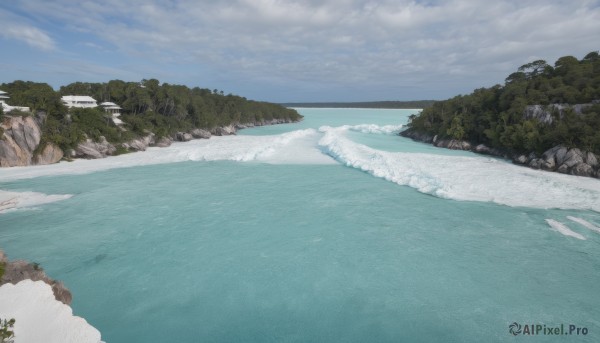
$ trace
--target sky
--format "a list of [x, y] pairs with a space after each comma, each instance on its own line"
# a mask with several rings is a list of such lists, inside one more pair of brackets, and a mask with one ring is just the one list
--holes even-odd
[[221, 1], [177, 0], [104, 0], [100, 1], [72, 0], [1, 0], [0, 8], [0, 83], [22, 80], [48, 83], [56, 89], [72, 82], [104, 82], [114, 79], [133, 81], [155, 78], [163, 82], [220, 90], [252, 99], [279, 102], [360, 101], [442, 99], [503, 83], [505, 78], [520, 66], [537, 59], [544, 59], [552, 65], [561, 56], [571, 55], [580, 59], [589, 52], [600, 50], [600, 0], [468, 0], [426, 1], [385, 0], [375, 1], [345, 0], [225, 0]]

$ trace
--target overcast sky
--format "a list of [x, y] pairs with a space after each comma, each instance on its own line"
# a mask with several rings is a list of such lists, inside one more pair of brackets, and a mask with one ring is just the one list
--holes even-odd
[[48, 83], [56, 88], [74, 81], [102, 82], [114, 79], [129, 81], [156, 78], [163, 82], [221, 90], [254, 99], [278, 102], [305, 101], [345, 101], [442, 99], [499, 83], [522, 64], [538, 59], [546, 59], [551, 65], [558, 57], [569, 55], [581, 58], [589, 52], [600, 50], [600, 1], [558, 0], [495, 0], [404, 1], [316, 0], [295, 1], [273, 0], [199, 1], [195, 0], [104, 0], [100, 1], [48, 0], [13, 0], [0, 2], [0, 83], [21, 79]]

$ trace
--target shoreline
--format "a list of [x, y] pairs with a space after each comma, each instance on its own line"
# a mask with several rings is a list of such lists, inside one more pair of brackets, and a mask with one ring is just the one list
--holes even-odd
[[146, 131], [145, 136], [140, 136], [125, 142], [117, 143], [108, 142], [103, 135], [96, 141], [87, 137], [74, 148], [64, 151], [55, 144], [42, 142], [40, 126], [33, 117], [15, 117], [5, 116], [2, 126], [3, 130], [0, 139], [0, 169], [16, 167], [22, 167], [50, 165], [62, 162], [70, 162], [78, 160], [100, 159], [113, 156], [117, 156], [145, 150], [150, 147], [168, 147], [174, 142], [184, 142], [201, 139], [209, 139], [213, 136], [223, 136], [236, 135], [237, 131], [248, 128], [293, 123], [302, 121], [302, 119], [294, 121], [289, 119], [277, 119], [265, 120], [246, 123], [234, 123], [224, 126], [218, 126], [211, 129], [194, 128], [187, 131], [179, 131], [167, 136], [157, 137], [154, 132]]
[[418, 142], [429, 144], [439, 148], [468, 151], [478, 154], [501, 158], [510, 161], [514, 164], [536, 170], [540, 170], [570, 175], [600, 179], [600, 158], [591, 152], [581, 150], [577, 148], [568, 148], [563, 145], [558, 145], [550, 149], [546, 150], [543, 154], [539, 155], [534, 152], [525, 153], [516, 153], [511, 151], [498, 149], [489, 147], [484, 144], [478, 144], [463, 140], [447, 139], [439, 139], [435, 136], [406, 129], [399, 133], [400, 136], [411, 139]]

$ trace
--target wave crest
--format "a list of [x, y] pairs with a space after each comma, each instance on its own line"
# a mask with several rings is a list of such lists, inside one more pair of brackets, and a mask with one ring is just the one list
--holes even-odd
[[543, 208], [562, 208], [589, 209], [600, 212], [600, 181], [589, 178], [583, 178], [528, 169], [491, 158], [476, 156], [450, 156], [421, 153], [386, 152], [353, 142], [344, 136], [345, 128], [320, 127], [320, 131], [324, 133], [319, 143], [323, 151], [345, 165], [358, 169], [400, 185], [407, 185], [421, 192], [444, 198], [460, 200], [492, 202], [504, 205]]

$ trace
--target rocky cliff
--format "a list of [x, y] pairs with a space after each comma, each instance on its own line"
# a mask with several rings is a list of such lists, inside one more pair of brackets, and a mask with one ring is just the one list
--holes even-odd
[[456, 150], [463, 150], [511, 159], [513, 163], [529, 167], [535, 169], [539, 169], [573, 175], [600, 178], [600, 163], [598, 158], [594, 153], [587, 151], [582, 151], [576, 148], [568, 148], [561, 145], [552, 148], [546, 151], [540, 156], [534, 153], [526, 154], [515, 154], [511, 152], [490, 148], [483, 144], [476, 145], [466, 141], [450, 139], [438, 139], [438, 137], [416, 132], [409, 130], [405, 130], [399, 135], [418, 141], [432, 144], [437, 147], [446, 148]]
[[58, 162], [63, 156], [62, 150], [57, 146], [51, 143], [45, 145], [42, 149], [38, 149], [41, 139], [41, 131], [39, 126], [33, 117], [29, 116], [25, 117], [15, 116], [17, 117], [5, 116], [0, 126], [2, 135], [0, 137], [0, 167], [25, 166], [35, 164], [49, 164]]
[[[39, 165], [55, 163], [61, 160], [65, 154], [59, 147], [51, 143], [45, 144], [41, 148], [40, 143], [42, 134], [39, 125], [33, 117], [14, 117], [6, 116], [1, 126], [0, 135], [0, 167]], [[116, 145], [107, 141], [102, 135], [97, 141], [87, 138], [74, 149], [66, 151], [67, 158], [75, 158], [96, 159], [114, 155], [122, 148], [120, 152], [127, 151], [143, 151], [150, 147], [169, 147], [173, 141], [185, 142], [194, 139], [208, 139], [213, 135], [218, 136], [235, 135], [237, 130], [251, 127], [289, 123], [294, 121], [287, 119], [272, 119], [246, 123], [240, 123], [218, 127], [208, 130], [196, 128], [186, 132], [177, 132], [171, 137], [164, 137], [156, 138], [154, 133], [147, 131], [145, 136], [141, 137]]]
[[2, 250], [0, 250], [0, 265], [2, 265], [4, 271], [3, 275], [0, 275], [0, 286], [7, 283], [16, 284], [23, 280], [29, 279], [35, 281], [43, 281], [52, 287], [52, 290], [56, 299], [57, 300], [67, 305], [70, 305], [72, 300], [72, 296], [69, 290], [65, 287], [63, 283], [52, 279], [47, 276], [43, 269], [36, 264], [27, 262], [22, 260], [10, 261], [8, 259]]

